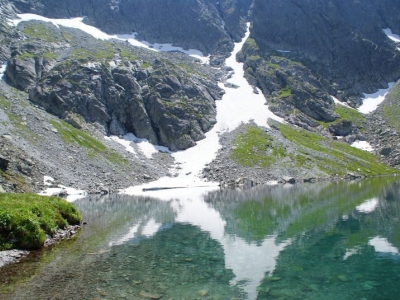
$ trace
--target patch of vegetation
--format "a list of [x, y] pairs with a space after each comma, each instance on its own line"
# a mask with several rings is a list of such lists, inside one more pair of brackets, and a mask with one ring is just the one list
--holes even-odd
[[336, 175], [334, 174], [344, 175], [348, 172], [353, 172], [367, 176], [376, 175], [381, 175], [399, 173], [399, 170], [393, 168], [381, 163], [378, 157], [368, 152], [353, 147], [343, 142], [335, 141], [326, 138], [320, 135], [301, 129], [296, 129], [284, 124], [279, 124], [278, 127], [285, 138], [300, 147], [298, 151], [302, 153], [300, 164], [304, 160], [303, 156], [316, 165], [321, 170], [330, 175]]
[[53, 28], [40, 23], [31, 23], [25, 26], [22, 31], [29, 37], [32, 38], [40, 39], [49, 42], [54, 42], [58, 40], [57, 38], [57, 34]]
[[384, 117], [388, 120], [389, 124], [394, 127], [398, 130], [400, 130], [400, 118], [399, 120], [400, 112], [400, 86], [396, 85], [395, 85], [393, 89], [391, 91], [389, 95], [389, 101], [385, 101], [384, 103], [383, 110]]
[[79, 224], [82, 218], [76, 207], [67, 201], [57, 197], [46, 197], [33, 194], [0, 194], [0, 250], [12, 249], [16, 247], [27, 249], [36, 249], [42, 246], [46, 238], [46, 234], [50, 235], [58, 229], [65, 228], [68, 224], [72, 225]]
[[266, 65], [271, 68], [275, 69], [279, 69], [280, 67], [279, 65], [271, 62], [270, 61], [266, 61]]
[[60, 120], [61, 121], [50, 121], [50, 124], [54, 126], [57, 130], [62, 139], [67, 143], [71, 144], [75, 143], [89, 151], [89, 156], [103, 155], [107, 160], [113, 163], [120, 165], [126, 164], [129, 161], [116, 152], [107, 148], [104, 144], [95, 138], [92, 137], [88, 134], [81, 130], [80, 130], [65, 122]]
[[281, 90], [278, 91], [278, 96], [279, 94], [278, 98], [281, 99], [288, 97], [293, 95], [291, 90], [289, 86], [285, 86], [287, 87], [281, 89]]
[[350, 121], [356, 126], [359, 128], [362, 128], [366, 120], [365, 116], [361, 113], [355, 109], [350, 108], [340, 104], [337, 104], [335, 108], [335, 112], [341, 117], [339, 118], [333, 122], [327, 122], [319, 121], [320, 125], [326, 128], [330, 126], [331, 125], [336, 124], [343, 121]]
[[112, 45], [107, 43], [105, 43], [102, 47], [98, 47], [94, 50], [83, 48], [74, 49], [72, 52], [71, 58], [75, 59], [79, 61], [88, 61], [86, 60], [95, 61], [107, 61], [111, 60], [114, 56], [114, 49]]
[[121, 58], [126, 59], [129, 61], [133, 61], [137, 60], [137, 56], [132, 53], [132, 51], [127, 48], [119, 48], [120, 52], [120, 54]]
[[145, 69], [151, 67], [152, 66], [150, 62], [144, 61], [141, 66], [141, 67]]
[[272, 137], [260, 128], [255, 126], [252, 126], [247, 129], [245, 133], [238, 135], [234, 142], [234, 146], [232, 151], [231, 158], [239, 164], [248, 167], [256, 166], [267, 167], [273, 164], [279, 158], [285, 158], [286, 152], [283, 146], [274, 144]]
[[10, 109], [11, 107], [11, 102], [7, 100], [2, 96], [0, 96], [0, 104], [2, 108]]
[[4, 172], [5, 171], [0, 170], [0, 176], [4, 178], [6, 182], [16, 187], [14, 188], [19, 192], [28, 193], [26, 192], [31, 192], [30, 186], [29, 185], [26, 181], [24, 177], [8, 170]]
[[43, 53], [43, 58], [47, 60], [54, 60], [58, 58], [58, 57], [57, 53], [51, 52], [45, 52], [47, 53]]
[[260, 50], [255, 40], [251, 38], [249, 38], [245, 41], [244, 46], [244, 48], [247, 52], [247, 50], [253, 52], [258, 52]]
[[24, 53], [20, 55], [17, 56], [17, 58], [21, 59], [21, 60], [33, 58], [35, 57], [35, 54], [29, 52], [25, 52], [27, 53]]

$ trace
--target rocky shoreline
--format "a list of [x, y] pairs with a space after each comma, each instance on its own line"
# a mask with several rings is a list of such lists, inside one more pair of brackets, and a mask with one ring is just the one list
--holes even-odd
[[[71, 225], [63, 229], [58, 229], [52, 236], [48, 236], [44, 244], [44, 247], [48, 247], [56, 244], [65, 239], [71, 238], [77, 234], [82, 227], [79, 225]], [[0, 268], [4, 266], [9, 264], [18, 263], [22, 259], [28, 256], [32, 252], [27, 250], [12, 249], [10, 250], [0, 251]]]

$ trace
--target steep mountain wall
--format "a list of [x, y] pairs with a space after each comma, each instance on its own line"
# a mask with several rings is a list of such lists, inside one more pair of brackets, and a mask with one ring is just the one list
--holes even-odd
[[281, 1], [265, 0], [255, 0], [254, 4], [252, 36], [261, 50], [264, 57], [269, 57], [273, 53], [301, 62], [319, 77], [325, 81], [325, 87], [332, 94], [356, 107], [360, 105], [360, 92], [372, 93], [378, 88], [385, 88], [387, 82], [394, 81], [400, 77], [400, 53], [396, 48], [394, 42], [387, 38], [382, 30], [389, 27], [395, 32], [400, 32], [400, 7], [397, 1], [391, 0], [373, 1], [369, 0], [349, 1], [335, 0], [331, 1], [315, 0], [285, 0]]
[[60, 18], [86, 16], [85, 21], [109, 33], [127, 33], [138, 32], [142, 38], [149, 42], [170, 43], [187, 49], [191, 48], [200, 50], [205, 54], [220, 54], [227, 55], [232, 49], [233, 45], [232, 38], [238, 40], [244, 35], [246, 19], [252, 0], [224, 0], [220, 1], [212, 0], [100, 0], [87, 1], [75, 0], [58, 1], [52, 0], [31, 1], [22, 0], [14, 0], [15, 5], [23, 12], [32, 12], [53, 18]]

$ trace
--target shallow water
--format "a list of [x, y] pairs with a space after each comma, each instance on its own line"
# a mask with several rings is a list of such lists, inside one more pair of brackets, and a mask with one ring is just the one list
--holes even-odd
[[148, 299], [160, 297], [164, 299], [393, 299], [399, 299], [400, 291], [400, 182], [389, 179], [352, 182], [266, 187], [243, 191], [227, 191], [209, 192], [200, 197], [188, 197], [166, 201], [141, 197], [116, 196], [83, 199], [76, 202], [88, 223], [78, 237], [54, 247], [36, 253], [18, 264], [0, 269], [0, 299]]

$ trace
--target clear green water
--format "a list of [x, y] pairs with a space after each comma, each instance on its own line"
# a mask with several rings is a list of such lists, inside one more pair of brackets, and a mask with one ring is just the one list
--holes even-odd
[[0, 269], [0, 299], [153, 299], [214, 299], [400, 299], [400, 183], [389, 179], [352, 182], [300, 185], [285, 187], [265, 187], [242, 192], [232, 191], [209, 192], [201, 196], [178, 196], [168, 201], [146, 198], [119, 196], [86, 199], [76, 202], [88, 223], [77, 237], [58, 246], [35, 253], [20, 263]]

